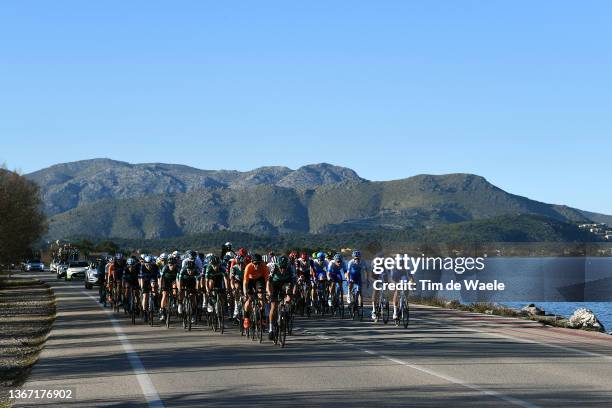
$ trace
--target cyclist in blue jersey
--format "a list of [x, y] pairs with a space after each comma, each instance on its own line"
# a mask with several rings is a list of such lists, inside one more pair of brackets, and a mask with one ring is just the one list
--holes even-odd
[[316, 288], [322, 286], [324, 291], [327, 280], [327, 262], [325, 258], [326, 254], [323, 252], [318, 252], [315, 260], [311, 263], [312, 275], [313, 281], [316, 283], [313, 285], [312, 294], [312, 299], [315, 300], [317, 299]]
[[339, 290], [341, 299], [343, 296], [343, 287], [342, 283], [343, 277], [346, 272], [346, 268], [343, 261], [341, 254], [334, 254], [333, 261], [328, 263], [327, 274], [327, 278], [329, 282], [329, 293], [328, 304], [331, 308], [334, 291]]
[[361, 252], [357, 249], [352, 252], [352, 259], [348, 262], [346, 274], [346, 279], [348, 283], [347, 298], [347, 304], [350, 305], [353, 301], [352, 297], [353, 293], [357, 293], [358, 299], [354, 299], [360, 307], [363, 307], [362, 284], [362, 276], [367, 273], [367, 267], [365, 263], [361, 258]]

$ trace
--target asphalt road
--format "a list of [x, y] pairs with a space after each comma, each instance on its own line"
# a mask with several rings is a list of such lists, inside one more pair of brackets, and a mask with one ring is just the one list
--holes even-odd
[[241, 337], [234, 326], [221, 335], [197, 326], [189, 333], [176, 326], [170, 329], [131, 324], [125, 316], [102, 309], [96, 301], [97, 289], [86, 291], [81, 282], [67, 283], [47, 273], [41, 274], [52, 286], [58, 301], [58, 316], [46, 346], [23, 389], [72, 389], [72, 401], [30, 400], [16, 406], [46, 405], [51, 406], [113, 407], [280, 406], [359, 406], [446, 407], [612, 407], [612, 336], [542, 326], [533, 322], [417, 306], [411, 306], [411, 325], [407, 330], [380, 323], [331, 320], [298, 320], [299, 332], [288, 339], [286, 348], [282, 349], [268, 341], [261, 345]]

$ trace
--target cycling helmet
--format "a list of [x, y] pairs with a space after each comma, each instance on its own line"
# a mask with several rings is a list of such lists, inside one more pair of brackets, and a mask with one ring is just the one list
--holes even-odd
[[282, 269], [288, 269], [290, 265], [290, 261], [288, 257], [284, 256], [281, 256], [278, 261], [278, 266]]
[[119, 253], [118, 252], [115, 256], [115, 259], [119, 260], [123, 259], [123, 254]]
[[168, 264], [171, 265], [175, 265], [177, 263], [177, 259], [174, 257], [170, 257], [168, 260]]
[[316, 256], [317, 258], [321, 260], [321, 259], [325, 259], [326, 255], [324, 252], [318, 252]]
[[136, 264], [136, 260], [133, 258], [131, 257], [127, 259], [126, 264], [129, 266], [135, 265]]
[[358, 250], [356, 249], [352, 251], [352, 256], [353, 258], [357, 258], [361, 257], [361, 252]]
[[334, 261], [338, 262], [342, 262], [342, 256], [341, 254], [337, 254], [335, 255], [334, 256]]
[[334, 254], [331, 252], [329, 252], [326, 256], [328, 260], [332, 260], [334, 258]]
[[210, 257], [209, 262], [211, 265], [215, 265], [215, 266], [220, 264], [220, 260], [218, 256], [214, 255]]
[[300, 258], [304, 261], [306, 261], [308, 258], [308, 254], [306, 252], [302, 252], [300, 256]]
[[162, 253], [161, 255], [160, 253], [159, 259], [163, 260], [164, 261], [168, 260], [168, 255], [166, 253]]
[[261, 263], [263, 259], [262, 258], [261, 254], [257, 253], [254, 253], [252, 259], [253, 257], [252, 262], [255, 264]]
[[179, 251], [176, 250], [172, 252], [172, 257], [177, 258], [181, 255], [180, 254]]
[[245, 257], [247, 254], [247, 250], [244, 248], [240, 248], [238, 251], [238, 255], [243, 256], [241, 257]]
[[298, 255], [296, 251], [294, 250], [290, 252], [289, 257], [291, 259], [296, 259]]
[[228, 241], [228, 242], [225, 243], [224, 246], [229, 249], [231, 250], [232, 248], [232, 243]]
[[194, 261], [190, 260], [187, 260], [185, 268], [188, 270], [195, 270], [196, 266]]
[[146, 263], [152, 263], [153, 261], [152, 257], [148, 255], [144, 257], [145, 264]]

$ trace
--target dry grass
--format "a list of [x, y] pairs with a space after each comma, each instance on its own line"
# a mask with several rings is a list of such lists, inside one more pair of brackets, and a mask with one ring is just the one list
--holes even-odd
[[16, 276], [10, 279], [0, 276], [0, 407], [9, 403], [7, 397], [8, 389], [21, 385], [25, 380], [43, 347], [51, 329], [55, 316], [56, 305], [54, 295], [47, 285], [36, 279]]

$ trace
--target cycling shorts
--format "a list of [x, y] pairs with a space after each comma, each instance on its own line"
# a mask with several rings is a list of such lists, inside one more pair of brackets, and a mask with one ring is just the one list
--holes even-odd
[[248, 284], [248, 288], [249, 292], [253, 292], [255, 291], [259, 292], [264, 291], [265, 287], [265, 280], [262, 276], [261, 278], [249, 280]]
[[335, 272], [331, 272], [330, 275], [330, 281], [333, 282], [341, 282], [342, 280], [342, 274], [340, 273]]
[[271, 290], [272, 288], [270, 300], [275, 301], [277, 300], [291, 290], [291, 283], [289, 282], [278, 282], [274, 283], [274, 281], [271, 285]]

